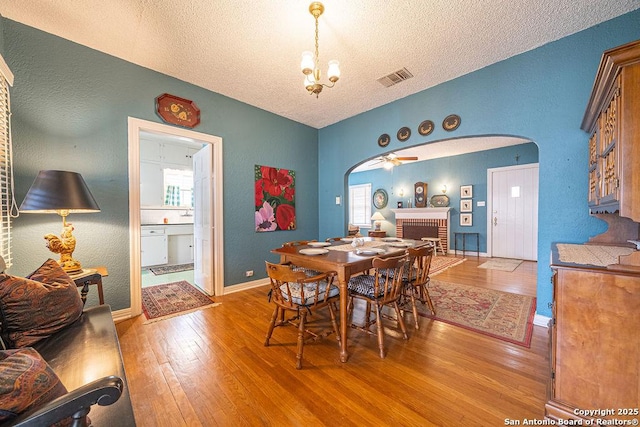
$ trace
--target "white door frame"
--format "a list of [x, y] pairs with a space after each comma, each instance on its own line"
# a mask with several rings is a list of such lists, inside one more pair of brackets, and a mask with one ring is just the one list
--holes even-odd
[[129, 116], [128, 121], [129, 165], [129, 213], [130, 259], [131, 317], [142, 314], [141, 289], [141, 230], [140, 207], [140, 132], [145, 131], [170, 135], [176, 137], [183, 137], [193, 139], [211, 144], [213, 149], [213, 168], [214, 218], [212, 239], [214, 248], [214, 289], [215, 295], [223, 295], [224, 287], [223, 206], [223, 171], [222, 138], [189, 130], [135, 118]]
[[[539, 166], [539, 163], [533, 163], [531, 164], [527, 164], [512, 166], [492, 168], [487, 169], [487, 206], [486, 210], [487, 214], [487, 230], [486, 239], [487, 243], [486, 251], [487, 257], [492, 257], [493, 223], [492, 225], [493, 215], [493, 172], [523, 169], [531, 168], [533, 166]], [[536, 224], [536, 232], [538, 232], [538, 224]]]

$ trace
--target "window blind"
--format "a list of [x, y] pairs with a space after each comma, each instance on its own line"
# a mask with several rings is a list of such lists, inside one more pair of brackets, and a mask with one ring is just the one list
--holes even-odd
[[371, 184], [363, 184], [357, 185], [349, 186], [349, 224], [356, 225], [362, 227], [370, 227], [371, 207]]
[[1, 204], [0, 211], [0, 254], [4, 260], [8, 268], [12, 265], [11, 242], [11, 219], [18, 214], [13, 191], [12, 149], [10, 127], [11, 119], [9, 89], [9, 84], [12, 80], [12, 76], [6, 67], [6, 63], [2, 60], [0, 70], [0, 200]]

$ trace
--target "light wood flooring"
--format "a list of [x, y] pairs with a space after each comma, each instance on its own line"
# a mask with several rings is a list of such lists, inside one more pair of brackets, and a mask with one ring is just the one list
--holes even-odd
[[[407, 322], [410, 337], [407, 342], [395, 336], [392, 323], [385, 339], [387, 358], [379, 359], [376, 338], [354, 330], [349, 331], [349, 362], [339, 362], [339, 348], [333, 335], [305, 346], [302, 370], [295, 370], [296, 330], [292, 327], [276, 328], [270, 347], [264, 347], [264, 338], [273, 307], [266, 298], [267, 286], [218, 298], [219, 306], [143, 326], [144, 316], [118, 323], [117, 327], [138, 426], [429, 426], [506, 426], [506, 420], [543, 419], [549, 365], [547, 329], [535, 325], [531, 348], [526, 348], [437, 321], [421, 317], [419, 330], [414, 330], [411, 320]], [[437, 279], [530, 295], [536, 294], [536, 263], [524, 262], [513, 273], [480, 269], [474, 256], [467, 261], [438, 275]]]

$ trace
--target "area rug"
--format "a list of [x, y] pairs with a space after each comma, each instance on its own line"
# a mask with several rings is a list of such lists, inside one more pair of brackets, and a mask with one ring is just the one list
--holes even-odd
[[497, 270], [511, 272], [515, 270], [523, 261], [516, 259], [494, 258], [482, 264], [478, 265], [478, 268]]
[[461, 327], [525, 347], [530, 347], [536, 303], [536, 298], [517, 294], [435, 280], [431, 280], [429, 291], [437, 313], [433, 317], [428, 309], [422, 310], [423, 305], [419, 303], [420, 315]]
[[429, 276], [432, 277], [450, 268], [460, 264], [467, 260], [464, 258], [449, 257], [439, 256], [435, 256], [431, 258], [431, 263], [429, 272]]
[[194, 263], [185, 264], [171, 265], [150, 268], [151, 272], [155, 275], [161, 275], [171, 273], [186, 271], [194, 269]]
[[206, 308], [215, 307], [221, 303], [216, 303], [207, 296], [186, 281], [180, 281], [171, 283], [142, 288], [142, 304], [144, 313], [147, 319], [145, 323], [149, 323], [184, 314]]

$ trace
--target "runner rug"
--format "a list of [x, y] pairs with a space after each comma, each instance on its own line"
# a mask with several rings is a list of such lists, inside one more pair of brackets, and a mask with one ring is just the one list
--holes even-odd
[[436, 315], [432, 316], [429, 310], [418, 302], [419, 314], [421, 315], [458, 326], [525, 347], [530, 347], [536, 303], [536, 298], [517, 294], [435, 280], [431, 280], [429, 292], [435, 307]]
[[429, 271], [429, 276], [432, 277], [450, 268], [460, 264], [466, 260], [465, 258], [461, 258], [438, 256], [434, 256], [431, 260], [430, 270]]
[[479, 265], [478, 268], [506, 271], [511, 272], [515, 270], [523, 261], [518, 259], [494, 258], [484, 263]]
[[171, 283], [142, 288], [142, 304], [144, 313], [147, 319], [145, 323], [149, 323], [207, 308], [215, 307], [221, 303], [216, 303], [207, 296], [186, 281], [180, 281]]
[[154, 275], [161, 275], [171, 273], [186, 271], [194, 269], [194, 263], [190, 263], [186, 264], [171, 265], [156, 267], [150, 268], [150, 269]]

